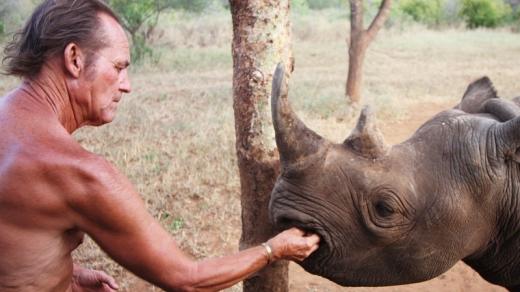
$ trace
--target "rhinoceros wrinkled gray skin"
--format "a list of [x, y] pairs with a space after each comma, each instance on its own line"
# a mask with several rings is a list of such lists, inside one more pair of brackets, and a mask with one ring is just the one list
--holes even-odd
[[274, 77], [272, 96], [272, 113], [282, 170], [273, 190], [269, 207], [272, 222], [279, 230], [295, 226], [321, 236], [320, 248], [301, 264], [308, 272], [325, 277], [343, 286], [380, 286], [404, 284], [424, 281], [435, 277], [446, 271], [458, 261], [463, 260], [488, 281], [520, 292], [520, 173], [518, 149], [520, 145], [520, 108], [512, 102], [500, 99], [488, 78], [482, 78], [469, 86], [460, 104], [453, 109], [441, 112], [425, 123], [406, 142], [388, 147], [376, 126], [373, 114], [366, 107], [362, 112], [356, 127], [343, 143], [332, 143], [306, 127], [291, 109], [287, 99], [287, 89], [283, 65], [279, 65]]

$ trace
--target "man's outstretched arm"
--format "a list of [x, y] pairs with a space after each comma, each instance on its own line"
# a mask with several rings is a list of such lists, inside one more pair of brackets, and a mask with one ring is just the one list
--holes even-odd
[[[209, 259], [198, 262], [195, 275], [190, 286], [196, 288], [196, 290], [218, 290], [223, 289], [243, 280], [253, 273], [261, 269], [267, 264], [269, 259], [263, 246], [257, 246], [233, 255], [215, 259]], [[271, 261], [275, 261], [281, 259], [296, 260], [300, 261], [304, 259], [318, 248], [319, 237], [315, 235], [305, 236], [303, 231], [294, 228], [283, 232], [268, 241], [269, 246], [272, 247], [273, 253]], [[240, 260], [250, 261], [250, 264], [241, 263]], [[284, 248], [289, 248], [292, 250], [283, 251]]]
[[[113, 259], [137, 275], [154, 284], [169, 291], [219, 290], [231, 286], [264, 267], [268, 260], [266, 249], [261, 246], [248, 249], [229, 256], [195, 262], [181, 251], [172, 237], [147, 211], [141, 199], [129, 181], [104, 159], [92, 155], [89, 159], [83, 161], [69, 177], [67, 189], [73, 190], [67, 202], [70, 215], [78, 228], [90, 235]], [[316, 235], [306, 236], [299, 230], [293, 229], [284, 232], [268, 241], [273, 251], [273, 260], [283, 259], [302, 260], [317, 248], [319, 239]]]

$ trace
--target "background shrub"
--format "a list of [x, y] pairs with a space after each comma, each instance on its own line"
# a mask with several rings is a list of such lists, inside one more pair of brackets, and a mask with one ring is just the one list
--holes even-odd
[[462, 5], [460, 13], [465, 19], [466, 23], [469, 28], [486, 27], [493, 28], [503, 23], [511, 12], [511, 8], [501, 0], [462, 0]]
[[510, 22], [513, 30], [515, 32], [520, 32], [520, 9], [518, 6], [511, 14]]
[[0, 0], [0, 38], [17, 30], [21, 28], [27, 16], [34, 6], [29, 0]]
[[196, 13], [200, 13], [204, 11], [208, 6], [210, 6], [212, 1], [204, 0], [161, 0], [164, 2], [174, 9], [178, 9]]
[[410, 16], [414, 21], [422, 23], [429, 25], [438, 25], [441, 20], [443, 9], [444, 0], [401, 0], [399, 3], [399, 7], [405, 15]]
[[290, 3], [290, 7], [291, 11], [300, 12], [306, 12], [309, 10], [309, 6], [307, 0], [291, 0]]
[[315, 10], [317, 10], [329, 8], [348, 8], [348, 1], [344, 0], [306, 0], [309, 8]]

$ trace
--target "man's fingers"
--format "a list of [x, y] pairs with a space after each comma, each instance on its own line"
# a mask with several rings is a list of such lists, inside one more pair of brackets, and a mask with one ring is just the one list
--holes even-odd
[[111, 281], [105, 282], [110, 288], [111, 288], [115, 290], [118, 290], [119, 288], [119, 287], [115, 280], [113, 279], [109, 280]]
[[304, 234], [306, 233], [302, 230], [298, 228], [294, 227], [288, 230], [295, 235], [300, 236], [306, 235]]
[[104, 283], [106, 284], [111, 288], [116, 290], [120, 288], [114, 278], [110, 276], [104, 272], [100, 271], [97, 271], [96, 276], [97, 274], [97, 279], [100, 283]]
[[103, 286], [103, 291], [106, 292], [113, 292], [119, 290], [112, 287], [106, 283], [104, 283]]
[[318, 235], [314, 234], [311, 235], [307, 237], [305, 238], [307, 238], [307, 242], [313, 245], [317, 245], [320, 241], [320, 237]]
[[319, 248], [319, 245], [314, 245], [310, 250], [306, 256], [307, 257]]

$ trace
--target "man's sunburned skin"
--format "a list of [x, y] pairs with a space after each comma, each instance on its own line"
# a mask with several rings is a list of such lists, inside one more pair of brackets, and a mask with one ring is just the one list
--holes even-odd
[[[122, 27], [110, 16], [100, 13], [99, 17], [103, 28], [104, 38], [111, 41], [106, 47], [96, 52], [97, 57], [90, 69], [86, 68], [84, 53], [78, 45], [69, 43], [61, 55], [45, 62], [38, 76], [25, 79], [21, 86], [0, 100], [0, 291], [81, 291], [93, 273], [73, 264], [71, 253], [82, 241], [84, 231], [114, 260], [140, 277], [166, 290], [219, 290], [230, 286], [264, 267], [269, 261], [264, 247], [258, 246], [221, 258], [194, 261], [182, 253], [173, 239], [147, 211], [143, 202], [131, 183], [103, 158], [84, 149], [72, 138], [71, 133], [83, 125], [101, 125], [112, 121], [119, 101], [124, 93], [131, 92], [127, 72], [129, 62], [129, 45]], [[319, 239], [316, 235], [306, 236], [298, 229], [289, 229], [269, 240], [273, 252], [272, 259], [302, 260], [318, 248]], [[98, 291], [113, 291], [117, 286], [110, 277], [105, 275]]]
[[68, 213], [64, 191], [72, 186], [67, 183], [67, 178], [74, 175], [70, 164], [77, 163], [82, 151], [59, 122], [48, 112], [42, 111], [43, 106], [29, 96], [30, 89], [20, 89], [4, 98], [0, 106], [0, 132], [2, 136], [0, 143], [0, 229], [2, 233], [0, 239], [0, 291], [64, 291], [69, 289], [73, 263], [70, 254], [83, 240], [83, 232], [79, 231], [72, 220], [68, 220], [62, 215]]
[[[89, 173], [96, 171], [96, 165], [83, 162], [102, 159], [86, 151], [69, 134], [83, 124], [101, 124], [109, 121], [88, 120], [97, 115], [88, 113], [81, 119], [73, 110], [74, 106], [68, 97], [69, 89], [65, 83], [58, 83], [60, 79], [53, 75], [56, 64], [45, 65], [37, 79], [27, 80], [17, 89], [0, 100], [0, 132], [2, 136], [0, 140], [0, 229], [3, 233], [0, 237], [0, 291], [64, 291], [71, 290], [71, 283], [73, 262], [70, 253], [82, 242], [84, 233], [79, 230], [75, 218], [75, 211], [71, 206], [77, 199], [77, 195], [88, 188]], [[115, 90], [107, 104], [105, 114], [115, 115], [115, 104], [129, 85], [124, 84], [125, 90]]]

